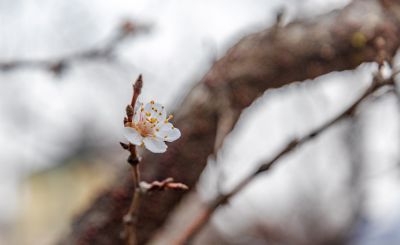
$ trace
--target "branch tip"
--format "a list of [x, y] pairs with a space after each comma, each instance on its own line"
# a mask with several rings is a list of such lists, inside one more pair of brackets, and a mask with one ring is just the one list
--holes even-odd
[[134, 90], [134, 93], [139, 95], [141, 92], [141, 91], [143, 84], [142, 74], [141, 73], [135, 82], [133, 86]]

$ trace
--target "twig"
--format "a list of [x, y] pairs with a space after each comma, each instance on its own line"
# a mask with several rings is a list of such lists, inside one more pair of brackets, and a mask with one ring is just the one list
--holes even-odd
[[[140, 186], [140, 174], [139, 167], [140, 159], [137, 154], [136, 146], [130, 143], [128, 144], [120, 143], [122, 147], [130, 152], [127, 162], [132, 166], [132, 172], [134, 184], [134, 194], [132, 198], [131, 204], [127, 214], [123, 217], [124, 227], [124, 231], [123, 235], [128, 245], [133, 245], [137, 244], [137, 232], [136, 230], [138, 217], [137, 216], [140, 205], [141, 196], [142, 194]], [[124, 120], [124, 125], [128, 122], [132, 122], [134, 113], [135, 106], [137, 99], [141, 92], [143, 84], [142, 77], [140, 74], [133, 87], [133, 94], [131, 102], [126, 109], [126, 113], [127, 117]]]
[[145, 32], [149, 30], [149, 26], [141, 24], [135, 24], [130, 21], [125, 21], [117, 30], [114, 35], [109, 38], [102, 46], [98, 47], [92, 47], [86, 50], [79, 51], [75, 53], [69, 54], [62, 57], [51, 59], [40, 59], [36, 60], [32, 59], [4, 61], [0, 61], [0, 70], [5, 72], [20, 69], [26, 68], [45, 69], [55, 73], [56, 74], [61, 74], [72, 62], [82, 60], [109, 59], [113, 59], [113, 54], [118, 45], [127, 38], [142, 32]]
[[132, 245], [137, 244], [137, 233], [136, 229], [137, 223], [137, 213], [139, 209], [140, 206], [141, 192], [139, 184], [140, 180], [139, 165], [137, 164], [133, 166], [132, 167], [132, 171], [135, 189], [131, 204], [128, 212], [124, 217], [123, 219], [125, 227], [125, 231], [124, 233], [128, 245]]
[[[130, 152], [127, 162], [131, 165], [134, 184], [134, 194], [127, 214], [123, 217], [124, 227], [123, 237], [128, 245], [134, 245], [138, 243], [138, 234], [137, 229], [138, 217], [138, 213], [141, 203], [142, 196], [152, 191], [173, 190], [188, 190], [188, 186], [178, 182], [174, 182], [173, 178], [169, 177], [161, 181], [154, 181], [151, 183], [141, 182], [140, 177], [140, 172], [139, 168], [140, 158], [137, 154], [136, 145], [129, 143], [128, 144], [120, 142], [121, 147]], [[124, 126], [132, 126], [134, 114], [138, 108], [135, 108], [136, 102], [141, 92], [143, 84], [142, 75], [139, 75], [133, 87], [133, 93], [131, 103], [126, 108], [126, 116], [124, 119]]]
[[344, 111], [329, 121], [315, 129], [308, 134], [299, 139], [295, 139], [291, 141], [274, 157], [270, 160], [264, 163], [251, 174], [242, 180], [234, 189], [227, 193], [221, 193], [211, 202], [207, 206], [202, 213], [200, 213], [193, 223], [187, 226], [187, 229], [183, 232], [181, 237], [177, 240], [176, 244], [188, 244], [204, 226], [218, 207], [226, 203], [235, 195], [239, 192], [258, 176], [262, 173], [266, 172], [280, 159], [298, 147], [319, 135], [321, 133], [326, 130], [339, 121], [353, 114], [362, 101], [381, 87], [385, 85], [394, 85], [394, 77], [384, 80], [379, 72], [374, 78], [372, 83], [362, 95]]
[[187, 185], [186, 185], [182, 183], [176, 182], [175, 183], [173, 178], [169, 177], [161, 181], [154, 181], [151, 183], [143, 182], [145, 181], [140, 182], [140, 187], [142, 192], [147, 193], [153, 191], [172, 190], [187, 190], [189, 189]]

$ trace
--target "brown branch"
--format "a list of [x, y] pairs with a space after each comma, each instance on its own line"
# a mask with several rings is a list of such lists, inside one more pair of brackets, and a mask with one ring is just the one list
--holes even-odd
[[[312, 20], [298, 21], [279, 28], [268, 29], [245, 37], [229, 50], [223, 58], [216, 62], [208, 73], [189, 93], [176, 110], [175, 117], [175, 125], [182, 130], [182, 138], [178, 141], [170, 144], [167, 153], [160, 155], [143, 154], [141, 176], [145, 180], [163, 179], [172, 176], [192, 188], [206, 164], [208, 156], [213, 153], [218, 125], [224, 129], [224, 135], [218, 138], [218, 147], [225, 136], [235, 125], [242, 111], [266, 90], [309, 79], [331, 72], [353, 69], [363, 62], [373, 61], [379, 56], [393, 56], [400, 44], [400, 31], [399, 16], [396, 12], [400, 5], [397, 1], [388, 9], [381, 6], [378, 0], [357, 0], [343, 9], [316, 18]], [[75, 220], [70, 236], [65, 240], [65, 244], [118, 244], [119, 240], [120, 222], [125, 210], [129, 208], [132, 185], [131, 179], [123, 172], [109, 192], [103, 192], [91, 207]], [[143, 196], [140, 208], [138, 233], [139, 244], [145, 243], [163, 224], [171, 211], [182, 198], [183, 192], [159, 193]], [[224, 109], [229, 110], [232, 118], [221, 124]], [[230, 108], [223, 108], [226, 104]]]
[[128, 213], [124, 216], [123, 220], [125, 227], [124, 231], [123, 236], [126, 240], [128, 245], [133, 245], [137, 244], [137, 220], [138, 211], [140, 206], [141, 194], [141, 190], [139, 184], [140, 181], [139, 164], [135, 164], [137, 165], [132, 166], [132, 173], [135, 187], [134, 194], [132, 198], [132, 200]]
[[289, 154], [298, 147], [306, 143], [334, 125], [341, 120], [352, 115], [360, 104], [370, 95], [382, 86], [389, 85], [394, 85], [394, 80], [391, 78], [386, 80], [382, 80], [380, 75], [378, 75], [374, 78], [372, 83], [362, 95], [344, 111], [324, 124], [313, 130], [313, 131], [299, 139], [295, 139], [289, 142], [275, 157], [259, 166], [254, 172], [245, 178], [229, 192], [224, 194], [219, 194], [197, 217], [192, 224], [188, 225], [186, 230], [183, 232], [181, 237], [177, 240], [176, 244], [189, 244], [191, 240], [195, 237], [208, 221], [220, 205], [227, 204], [230, 199], [241, 191], [251, 182], [262, 173], [266, 172], [282, 158]]
[[[122, 147], [130, 152], [130, 156], [129, 156], [127, 161], [132, 168], [132, 174], [134, 185], [134, 194], [127, 214], [123, 217], [124, 227], [123, 237], [125, 237], [128, 245], [137, 245], [137, 233], [138, 213], [141, 201], [142, 192], [140, 186], [140, 172], [139, 167], [140, 159], [138, 155], [137, 156], [136, 146], [130, 143], [128, 144], [120, 143]], [[132, 122], [134, 111], [135, 105], [139, 95], [140, 95], [143, 84], [142, 75], [140, 74], [133, 86], [133, 92], [131, 102], [131, 104], [127, 106], [126, 111], [126, 117], [124, 120], [124, 127], [126, 122]]]
[[126, 21], [118, 27], [116, 32], [110, 37], [107, 40], [101, 47], [93, 47], [57, 58], [41, 59], [34, 60], [34, 59], [4, 61], [0, 61], [0, 71], [6, 72], [21, 69], [31, 68], [34, 69], [43, 69], [48, 70], [56, 74], [60, 74], [66, 70], [71, 64], [76, 61], [101, 59], [106, 60], [114, 60], [113, 54], [119, 44], [130, 37], [144, 32], [148, 32], [150, 26], [141, 24], [136, 24], [131, 21]]

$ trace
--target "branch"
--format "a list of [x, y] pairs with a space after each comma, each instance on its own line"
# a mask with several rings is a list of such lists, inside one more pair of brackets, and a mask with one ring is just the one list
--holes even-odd
[[357, 100], [341, 113], [329, 121], [314, 130], [308, 134], [299, 139], [295, 139], [289, 142], [275, 157], [259, 166], [254, 172], [238, 183], [235, 188], [229, 192], [224, 194], [219, 194], [197, 217], [192, 224], [188, 225], [186, 230], [184, 231], [176, 244], [190, 244], [193, 238], [195, 237], [208, 221], [217, 209], [220, 206], [229, 202], [229, 200], [241, 191], [251, 182], [262, 173], [266, 172], [282, 158], [289, 154], [298, 147], [306, 143], [319, 135], [344, 118], [352, 116], [360, 104], [370, 95], [383, 86], [388, 85], [395, 85], [393, 77], [384, 81], [378, 74], [374, 79], [372, 83], [368, 88]]
[[[120, 143], [123, 149], [128, 150], [130, 154], [127, 161], [132, 168], [132, 174], [134, 185], [134, 193], [129, 209], [127, 213], [123, 218], [124, 226], [124, 231], [122, 235], [126, 240], [128, 245], [137, 245], [137, 233], [138, 213], [141, 201], [142, 193], [140, 187], [140, 172], [139, 168], [140, 158], [137, 153], [136, 146], [130, 143], [128, 144]], [[137, 99], [141, 92], [143, 84], [142, 75], [140, 75], [136, 81], [133, 86], [133, 90], [131, 102], [126, 108], [126, 116], [123, 121], [125, 126], [126, 123], [130, 123], [133, 121], [134, 111]]]
[[123, 221], [125, 226], [124, 232], [122, 235], [126, 240], [128, 245], [133, 245], [137, 244], [137, 222], [138, 218], [137, 218], [141, 200], [141, 195], [142, 195], [139, 184], [140, 181], [139, 166], [137, 163], [136, 165], [132, 166], [132, 171], [133, 179], [135, 187], [134, 194], [132, 198], [132, 200], [128, 213], [123, 217]]
[[[142, 162], [142, 176], [144, 180], [164, 179], [171, 176], [192, 188], [206, 165], [208, 156], [219, 148], [214, 149], [218, 127], [224, 128], [223, 133], [218, 135], [218, 147], [225, 137], [234, 127], [242, 111], [266, 90], [309, 79], [334, 71], [342, 71], [356, 68], [360, 63], [374, 61], [378, 57], [393, 56], [400, 44], [400, 31], [399, 16], [393, 11], [400, 6], [396, 1], [389, 9], [383, 8], [377, 0], [359, 0], [353, 2], [345, 8], [307, 21], [298, 21], [283, 27], [267, 29], [244, 38], [231, 48], [225, 56], [215, 63], [209, 72], [189, 93], [176, 110], [175, 123], [182, 133], [182, 138], [178, 141], [170, 144], [166, 154], [158, 155], [144, 154]], [[91, 207], [75, 220], [70, 236], [64, 240], [65, 244], [114, 244], [119, 242], [120, 221], [130, 203], [129, 197], [133, 188], [131, 180], [123, 173], [109, 190], [101, 194]], [[161, 192], [145, 196], [140, 207], [138, 232], [140, 245], [148, 241], [163, 224], [170, 213], [183, 196], [183, 192]], [[224, 120], [224, 110], [229, 111], [230, 120]]]
[[116, 32], [100, 47], [94, 47], [57, 58], [52, 59], [22, 60], [0, 61], [0, 71], [7, 72], [19, 69], [24, 69], [28, 68], [37, 69], [43, 69], [48, 70], [56, 74], [60, 74], [74, 62], [82, 60], [111, 59], [114, 52], [120, 43], [129, 38], [140, 33], [147, 32], [149, 31], [149, 25], [135, 24], [130, 21], [126, 21], [118, 27]]

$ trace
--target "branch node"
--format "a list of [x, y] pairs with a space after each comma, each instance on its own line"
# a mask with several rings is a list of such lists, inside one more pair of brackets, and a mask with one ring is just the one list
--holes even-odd
[[138, 157], [130, 155], [127, 160], [127, 161], [131, 166], [135, 166], [135, 165], [139, 164], [140, 160]]

